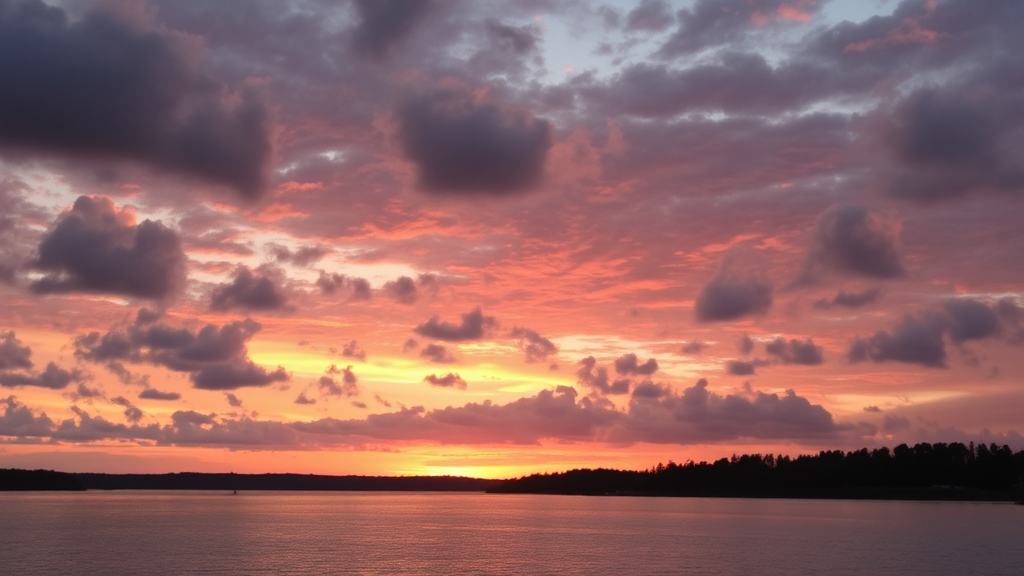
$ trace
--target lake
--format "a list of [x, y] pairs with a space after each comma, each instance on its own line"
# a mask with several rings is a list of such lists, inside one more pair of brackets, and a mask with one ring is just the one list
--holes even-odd
[[477, 493], [293, 492], [245, 492], [234, 496], [221, 492], [147, 491], [88, 492], [82, 493], [0, 493], [0, 572], [7, 574], [490, 574], [930, 574], [1024, 574], [1024, 507], [1007, 504], [976, 503], [494, 495]]

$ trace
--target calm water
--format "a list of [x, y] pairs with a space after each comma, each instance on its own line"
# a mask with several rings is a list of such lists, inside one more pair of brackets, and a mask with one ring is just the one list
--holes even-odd
[[236, 496], [215, 492], [92, 491], [85, 493], [0, 494], [0, 574], [28, 574], [547, 574], [1024, 574], [1024, 507], [1002, 504], [586, 497], [416, 493], [243, 493]]

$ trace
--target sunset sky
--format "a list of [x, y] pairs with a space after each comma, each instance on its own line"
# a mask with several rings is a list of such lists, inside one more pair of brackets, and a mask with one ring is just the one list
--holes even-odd
[[502, 477], [582, 467], [648, 468], [659, 462], [713, 459], [737, 453], [801, 453], [920, 442], [982, 441], [1024, 447], [1024, 3], [1017, 0], [711, 0], [681, 1], [273, 0], [245, 2], [0, 0], [0, 466], [105, 472], [225, 471]]

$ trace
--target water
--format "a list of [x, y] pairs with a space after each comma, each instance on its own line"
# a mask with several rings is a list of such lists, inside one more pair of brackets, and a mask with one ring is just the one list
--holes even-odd
[[7, 574], [588, 574], [827, 574], [1024, 574], [1024, 507], [1004, 504], [493, 495], [470, 493], [244, 493], [234, 496], [220, 492], [92, 491], [84, 493], [0, 493], [0, 573]]

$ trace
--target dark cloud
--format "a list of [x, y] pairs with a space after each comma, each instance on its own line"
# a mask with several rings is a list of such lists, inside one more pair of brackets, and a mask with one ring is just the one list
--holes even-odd
[[143, 418], [143, 412], [130, 401], [122, 396], [118, 396], [109, 400], [114, 404], [124, 407], [124, 415], [127, 420], [132, 423], [137, 423]]
[[33, 363], [30, 358], [31, 354], [31, 349], [23, 344], [16, 336], [15, 331], [9, 331], [2, 334], [2, 339], [0, 339], [0, 370], [23, 369], [29, 369], [33, 367]]
[[635, 386], [631, 395], [633, 398], [642, 398], [655, 399], [670, 395], [672, 392], [670, 388], [664, 385], [656, 384], [649, 381], [639, 383]]
[[549, 356], [558, 354], [558, 348], [548, 339], [543, 337], [535, 331], [527, 328], [515, 327], [510, 332], [511, 337], [518, 340], [518, 346], [524, 352], [527, 363], [533, 363], [546, 362]]
[[489, 19], [485, 24], [487, 36], [494, 43], [496, 48], [501, 51], [521, 55], [537, 50], [542, 38], [540, 29], [533, 26], [524, 26], [518, 27], [506, 25]]
[[357, 52], [375, 58], [382, 58], [411, 34], [417, 23], [430, 13], [434, 0], [355, 0], [354, 4], [358, 20], [352, 36], [353, 45]]
[[703, 286], [697, 298], [695, 310], [697, 320], [703, 322], [733, 320], [749, 315], [765, 314], [771, 306], [773, 301], [771, 284], [762, 276], [741, 273], [723, 268]]
[[415, 303], [417, 299], [417, 290], [415, 282], [412, 278], [406, 276], [402, 276], [395, 280], [386, 282], [382, 288], [383, 292], [391, 299], [396, 302], [403, 304], [410, 305]]
[[416, 349], [419, 347], [419, 343], [416, 339], [412, 338], [408, 338], [402, 345], [402, 351], [403, 353], [411, 351]]
[[533, 187], [541, 181], [548, 150], [552, 143], [551, 126], [547, 121], [534, 118], [524, 112], [504, 108], [492, 103], [475, 102], [462, 94], [446, 90], [438, 90], [407, 99], [398, 109], [399, 137], [406, 157], [417, 165], [421, 187], [428, 192], [442, 194], [472, 195], [476, 194], [505, 195], [524, 191]]
[[632, 353], [628, 353], [618, 358], [614, 362], [615, 372], [620, 375], [629, 376], [650, 376], [657, 372], [659, 368], [656, 360], [652, 358], [641, 364], [636, 354]]
[[707, 348], [707, 344], [697, 340], [696, 340], [685, 343], [680, 350], [680, 354], [695, 355], [699, 355]]
[[898, 248], [898, 226], [859, 206], [834, 206], [820, 215], [814, 234], [813, 244], [809, 251], [804, 280], [812, 280], [816, 271], [823, 268], [870, 278], [887, 279], [902, 277], [906, 274]]
[[6, 1], [0, 8], [0, 74], [7, 86], [0, 94], [0, 147], [37, 150], [78, 157], [101, 157], [139, 161], [160, 169], [193, 176], [233, 188], [245, 199], [257, 199], [266, 188], [267, 168], [272, 153], [271, 126], [267, 108], [251, 93], [233, 94], [197, 69], [200, 46], [194, 37], [139, 23], [127, 23], [104, 11], [88, 11], [74, 20], [62, 10], [37, 0]]
[[[690, 7], [677, 12], [679, 27], [659, 50], [658, 54], [664, 58], [691, 54], [723, 45], [739, 43], [744, 37], [765, 24], [777, 22], [788, 19], [801, 19], [812, 16], [820, 7], [820, 3], [788, 3], [782, 0], [699, 0]], [[792, 11], [786, 13], [786, 6]]]
[[983, 339], [997, 335], [1001, 332], [1000, 320], [995, 310], [982, 302], [966, 299], [957, 299], [946, 302], [945, 310], [950, 320], [949, 328], [949, 335], [952, 342], [956, 344], [961, 344], [967, 341]]
[[226, 311], [235, 308], [252, 311], [282, 310], [287, 308], [287, 297], [279, 284], [283, 282], [283, 276], [279, 270], [263, 267], [258, 268], [255, 273], [244, 265], [240, 265], [234, 272], [233, 279], [230, 283], [222, 284], [212, 292], [210, 308], [216, 311]]
[[708, 390], [706, 381], [702, 380], [678, 394], [667, 386], [641, 385], [629, 401], [628, 411], [622, 412], [588, 398], [579, 398], [574, 388], [562, 386], [504, 404], [494, 404], [489, 400], [429, 411], [419, 406], [347, 421], [329, 418], [306, 422], [260, 421], [247, 417], [234, 420], [191, 411], [178, 411], [171, 415], [171, 425], [130, 426], [115, 424], [73, 407], [77, 419], [68, 419], [58, 424], [43, 414], [37, 415], [12, 397], [3, 402], [7, 408], [0, 418], [0, 435], [72, 442], [92, 442], [106, 440], [155, 441], [167, 445], [241, 447], [274, 449], [344, 445], [364, 445], [368, 440], [389, 441], [415, 440], [451, 444], [536, 444], [547, 439], [559, 441], [609, 441], [617, 443], [699, 444], [743, 439], [834, 439], [842, 429], [825, 409], [789, 391], [783, 396], [752, 391], [739, 395], [721, 395]]
[[881, 429], [883, 433], [892, 433], [911, 428], [911, 422], [906, 418], [894, 415], [886, 415], [883, 419]]
[[91, 388], [83, 383], [79, 383], [73, 397], [89, 399], [92, 398], [98, 398], [103, 396], [103, 392], [97, 388]]
[[143, 399], [165, 401], [175, 401], [181, 399], [181, 394], [176, 392], [164, 392], [151, 388], [147, 388], [138, 394], [138, 399]]
[[838, 306], [841, 307], [855, 309], [873, 303], [879, 299], [882, 293], [880, 289], [874, 288], [858, 292], [848, 292], [841, 290], [831, 299], [820, 299], [814, 303], [815, 308], [826, 309]]
[[842, 428], [834, 422], [828, 411], [789, 390], [783, 396], [752, 391], [747, 394], [720, 395], [709, 390], [707, 380], [701, 379], [694, 386], [684, 389], [680, 395], [674, 392], [655, 397], [635, 396], [631, 399], [627, 424], [620, 433], [612, 433], [609, 438], [643, 442], [685, 444], [735, 440], [743, 438], [770, 439], [794, 439], [831, 438], [837, 436]]
[[756, 374], [757, 368], [767, 366], [771, 363], [762, 359], [753, 359], [751, 360], [731, 360], [726, 363], [726, 372], [731, 375], [738, 376], [748, 376]]
[[66, 370], [50, 361], [40, 373], [0, 371], [0, 386], [7, 387], [32, 386], [53, 389], [65, 389], [69, 383], [81, 381], [85, 377], [78, 369]]
[[215, 363], [204, 366], [197, 371], [190, 374], [190, 378], [195, 388], [206, 390], [231, 390], [243, 387], [260, 387], [275, 383], [288, 381], [291, 377], [283, 368], [279, 367], [272, 372], [249, 361], [234, 364], [224, 363]]
[[456, 342], [472, 340], [478, 340], [484, 338], [488, 331], [498, 324], [494, 317], [484, 316], [481, 308], [477, 307], [470, 312], [461, 315], [461, 321], [458, 325], [445, 321], [441, 321], [438, 315], [431, 317], [428, 321], [417, 326], [414, 330], [417, 334], [429, 338], [450, 342]]
[[44, 413], [37, 416], [27, 406], [19, 402], [13, 395], [5, 399], [0, 399], [0, 403], [5, 406], [3, 413], [0, 417], [0, 436], [28, 438], [50, 437], [56, 424]]
[[343, 347], [341, 354], [344, 357], [356, 359], [360, 361], [366, 361], [366, 352], [358, 346], [358, 343], [354, 340], [352, 340]]
[[303, 267], [308, 266], [317, 262], [333, 250], [322, 246], [303, 246], [293, 251], [283, 245], [272, 244], [268, 247], [271, 254], [278, 263], [288, 263]]
[[1024, 105], [1020, 102], [1021, 84], [1011, 87], [1006, 80], [993, 78], [989, 82], [1006, 86], [987, 91], [974, 90], [969, 86], [926, 87], [913, 92], [896, 106], [887, 120], [884, 137], [892, 151], [894, 171], [888, 175], [887, 192], [894, 196], [923, 201], [932, 201], [979, 191], [1024, 191], [1024, 163], [1020, 156], [1019, 130], [1024, 126]]
[[312, 405], [317, 403], [316, 399], [307, 397], [305, 392], [301, 392], [294, 402], [295, 404], [304, 405]]
[[943, 337], [943, 323], [939, 318], [917, 318], [907, 314], [891, 334], [886, 331], [880, 331], [868, 338], [854, 338], [848, 353], [849, 362], [861, 362], [869, 359], [875, 362], [895, 361], [942, 368], [946, 367], [947, 354]]
[[748, 335], [743, 335], [740, 339], [737, 346], [741, 354], [745, 355], [749, 354], [753, 351], [755, 344], [754, 340]]
[[599, 367], [595, 358], [591, 356], [578, 362], [579, 368], [576, 373], [577, 381], [580, 385], [594, 390], [604, 395], [613, 394], [617, 395], [629, 393], [632, 382], [630, 378], [622, 378], [612, 381], [606, 367]]
[[232, 393], [225, 393], [225, 397], [228, 403], [231, 407], [238, 408], [242, 407], [243, 403], [242, 400]]
[[919, 318], [907, 314], [891, 334], [887, 331], [880, 331], [868, 338], [859, 337], [852, 340], [848, 353], [848, 359], [852, 362], [861, 362], [869, 359], [876, 362], [893, 361], [919, 364], [932, 367], [946, 367], [945, 335], [953, 343], [960, 346], [970, 341], [999, 338], [1011, 343], [1017, 343], [1024, 340], [1019, 321], [1024, 312], [1011, 301], [1006, 298], [991, 305], [969, 298], [958, 298], [947, 301], [942, 308], [928, 312]]
[[867, 406], [863, 408], [864, 413], [865, 412], [872, 413], [879, 413], [883, 411], [877, 406], [871, 405], [872, 406]]
[[81, 196], [76, 201], [72, 209], [62, 214], [54, 227], [41, 242], [33, 267], [49, 274], [31, 284], [31, 289], [37, 293], [91, 292], [117, 294], [135, 297], [160, 299], [170, 296], [184, 283], [186, 259], [177, 234], [160, 223], [146, 220], [136, 226], [133, 212], [127, 209], [118, 210], [109, 198]]
[[75, 337], [75, 355], [81, 359], [96, 362], [121, 361], [159, 365], [175, 371], [188, 373], [195, 388], [211, 390], [230, 390], [247, 386], [261, 386], [289, 380], [291, 376], [281, 367], [271, 371], [256, 365], [249, 359], [245, 343], [261, 330], [261, 325], [250, 319], [228, 323], [220, 327], [210, 323], [196, 332], [159, 323], [137, 323], [123, 330], [113, 330], [104, 334], [95, 332]]
[[813, 365], [819, 365], [823, 363], [822, 347], [815, 345], [810, 338], [802, 342], [796, 339], [786, 340], [780, 337], [766, 344], [765, 348], [767, 353], [779, 359], [786, 364]]
[[338, 369], [335, 365], [331, 365], [327, 370], [325, 375], [320, 378], [317, 385], [323, 395], [334, 397], [354, 397], [359, 395], [361, 391], [358, 385], [358, 379], [352, 370], [352, 366], [348, 366], [343, 369]]
[[427, 359], [432, 362], [436, 363], [445, 364], [455, 363], [458, 361], [455, 357], [445, 346], [434, 343], [430, 343], [421, 350], [420, 356]]
[[364, 301], [372, 299], [371, 289], [368, 281], [362, 278], [346, 276], [341, 274], [331, 273], [321, 270], [318, 278], [316, 281], [316, 286], [321, 289], [322, 293], [326, 295], [331, 295], [347, 289], [350, 293], [349, 299], [356, 301]]
[[435, 387], [456, 388], [462, 390], [467, 389], [467, 382], [456, 373], [449, 373], [440, 377], [435, 374], [428, 375], [424, 379], [424, 381]]
[[670, 11], [670, 6], [663, 0], [641, 0], [637, 7], [627, 14], [625, 27], [627, 31], [659, 32], [669, 27], [674, 21], [673, 16]]

